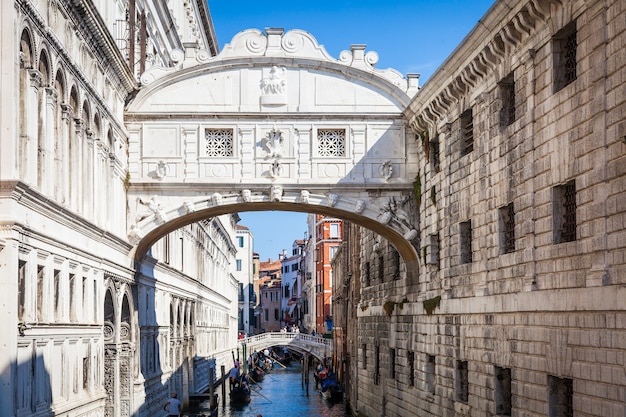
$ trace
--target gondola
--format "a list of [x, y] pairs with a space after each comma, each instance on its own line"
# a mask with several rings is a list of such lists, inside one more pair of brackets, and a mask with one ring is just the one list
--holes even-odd
[[320, 384], [320, 393], [323, 399], [334, 402], [338, 402], [343, 400], [343, 390], [341, 385], [336, 379], [335, 374], [329, 373], [325, 378], [321, 379]]
[[232, 384], [230, 392], [230, 400], [231, 404], [240, 405], [244, 405], [250, 403], [251, 400], [250, 389], [245, 376], [236, 379], [234, 383]]

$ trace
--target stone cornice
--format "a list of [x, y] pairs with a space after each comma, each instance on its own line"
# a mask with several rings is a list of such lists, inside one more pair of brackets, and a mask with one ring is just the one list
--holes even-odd
[[214, 56], [218, 55], [219, 51], [219, 46], [215, 32], [213, 23], [207, 1], [205, 0], [196, 0], [197, 7], [199, 12], [201, 21], [204, 29], [204, 32], [207, 38], [207, 43], [208, 49], [211, 55]]
[[516, 0], [503, 0], [495, 3], [452, 54], [439, 68], [416, 96], [407, 109], [406, 114], [410, 125], [417, 134], [432, 127], [436, 120], [440, 119], [451, 107], [492, 73], [496, 71], [499, 64], [512, 54], [520, 43], [529, 36], [549, 18], [551, 3], [561, 3], [561, 0], [530, 0], [523, 2]]

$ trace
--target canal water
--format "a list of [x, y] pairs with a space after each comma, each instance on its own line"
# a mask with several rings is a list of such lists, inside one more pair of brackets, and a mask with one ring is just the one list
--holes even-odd
[[[256, 417], [260, 414], [264, 417], [343, 417], [350, 416], [342, 402], [334, 403], [324, 400], [315, 386], [312, 371], [309, 377], [308, 392], [302, 384], [302, 366], [295, 361], [285, 369], [275, 367], [271, 373], [265, 375], [265, 379], [256, 385], [252, 384], [251, 402], [247, 405], [236, 407], [231, 406], [228, 400], [228, 387], [226, 391], [226, 404], [222, 406], [222, 398], [219, 398], [219, 406], [218, 417]], [[221, 397], [221, 387], [217, 391]]]

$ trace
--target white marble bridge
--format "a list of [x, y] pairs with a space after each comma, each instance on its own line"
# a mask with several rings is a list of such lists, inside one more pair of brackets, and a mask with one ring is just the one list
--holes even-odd
[[323, 359], [332, 355], [333, 351], [333, 340], [325, 338], [301, 333], [277, 332], [269, 332], [241, 339], [238, 342], [238, 348], [242, 350], [245, 345], [247, 352], [261, 351], [270, 346], [284, 346], [299, 353], [308, 353], [319, 359]]

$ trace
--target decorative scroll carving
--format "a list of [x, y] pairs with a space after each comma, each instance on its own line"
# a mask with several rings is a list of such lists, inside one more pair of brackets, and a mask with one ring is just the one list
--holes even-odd
[[191, 213], [195, 211], [194, 203], [190, 201], [186, 201], [182, 204], [181, 208], [184, 213], [187, 214]]
[[327, 205], [330, 207], [335, 207], [338, 201], [339, 197], [337, 194], [328, 194], [327, 199]]
[[267, 138], [263, 139], [263, 143], [268, 153], [268, 158], [281, 158], [283, 155], [283, 151], [282, 147], [284, 142], [284, 139], [281, 131], [274, 128], [268, 133]]

